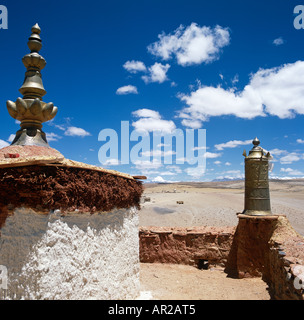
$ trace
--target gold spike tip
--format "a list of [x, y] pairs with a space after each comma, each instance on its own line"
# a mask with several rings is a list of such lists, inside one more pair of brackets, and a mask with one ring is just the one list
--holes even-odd
[[40, 34], [41, 30], [37, 22], [32, 28], [32, 30], [31, 28], [32, 33]]
[[32, 53], [33, 52], [38, 52], [41, 50], [42, 46], [42, 42], [39, 33], [40, 35], [41, 30], [38, 24], [36, 23], [32, 28], [31, 30], [32, 32], [31, 36], [29, 37], [28, 46]]

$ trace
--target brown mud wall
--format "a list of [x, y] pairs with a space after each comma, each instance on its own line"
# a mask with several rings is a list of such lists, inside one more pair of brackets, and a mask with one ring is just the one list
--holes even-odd
[[293, 229], [288, 220], [284, 215], [270, 216], [265, 217], [261, 216], [249, 216], [239, 215], [239, 222], [235, 234], [225, 271], [231, 276], [237, 276], [238, 278], [251, 277], [261, 277], [268, 284], [270, 294], [274, 299], [295, 300], [304, 300], [304, 238]]
[[110, 211], [115, 208], [128, 208], [134, 206], [139, 208], [143, 188], [140, 181], [125, 178], [107, 173], [85, 169], [49, 166], [26, 166], [20, 167], [4, 168], [0, 169], [0, 227], [4, 222], [7, 208], [11, 209], [17, 207], [26, 207], [43, 211], [59, 209], [63, 212], [73, 211], [77, 209], [82, 212]]
[[141, 227], [139, 232], [140, 244], [140, 262], [153, 263], [153, 262], [162, 263], [175, 263], [196, 266], [200, 268], [204, 268], [211, 265], [218, 265], [225, 266], [233, 239], [234, 227], [219, 228], [207, 227], [185, 228], [155, 227], [146, 228]]
[[140, 262], [145, 263], [174, 263], [192, 265], [204, 270], [212, 266], [222, 266], [229, 277], [243, 278], [248, 277], [260, 277], [269, 285], [269, 293], [273, 299], [294, 300], [304, 300], [304, 238], [296, 233], [285, 216], [256, 217], [240, 215], [238, 226], [229, 228], [202, 227], [192, 228], [175, 228], [141, 227], [139, 231], [140, 249]]

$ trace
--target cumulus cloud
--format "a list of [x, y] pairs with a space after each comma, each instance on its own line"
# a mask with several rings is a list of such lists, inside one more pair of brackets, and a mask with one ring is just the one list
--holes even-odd
[[181, 124], [193, 128], [192, 119], [196, 129], [199, 121], [201, 127], [203, 121], [208, 121], [210, 117], [230, 115], [246, 119], [252, 119], [258, 116], [265, 116], [269, 115], [276, 116], [282, 119], [288, 118], [292, 118], [297, 114], [304, 114], [304, 93], [303, 89], [304, 85], [304, 61], [298, 61], [291, 64], [287, 64], [277, 68], [267, 69], [261, 69], [251, 76], [250, 82], [243, 90], [239, 92], [234, 88], [226, 90], [220, 87], [201, 86], [189, 95], [180, 94], [179, 99], [189, 105], [180, 112], [179, 117], [183, 119]]
[[137, 87], [136, 87], [132, 85], [127, 85], [122, 87], [121, 87], [117, 89], [116, 94], [120, 95], [133, 94], [138, 94], [138, 92]]
[[204, 155], [207, 159], [209, 159], [221, 157], [221, 155], [223, 154], [219, 153], [205, 152]]
[[167, 80], [168, 80], [167, 73], [168, 69], [169, 71], [170, 65], [168, 64], [164, 65], [156, 62], [155, 64], [148, 68], [148, 74], [143, 76], [142, 77], [142, 78], [146, 84], [148, 83], [155, 82], [162, 83]]
[[164, 183], [168, 182], [164, 179], [162, 178], [164, 177], [159, 176], [155, 177], [153, 180], [152, 178], [152, 182], [159, 183]]
[[252, 138], [251, 140], [247, 140], [243, 141], [239, 140], [234, 140], [226, 142], [227, 143], [216, 144], [215, 147], [218, 150], [223, 150], [225, 148], [235, 148], [242, 145], [247, 145], [252, 143]]
[[302, 144], [304, 144], [304, 140], [302, 139], [297, 139], [297, 141], [296, 139], [297, 143]]
[[85, 130], [81, 128], [70, 126], [72, 127], [68, 127], [64, 134], [67, 136], [76, 136], [81, 137], [90, 136], [91, 134]]
[[230, 35], [228, 29], [217, 26], [213, 28], [205, 26], [201, 27], [195, 23], [192, 24], [186, 27], [181, 24], [173, 33], [169, 34], [162, 33], [158, 35], [159, 40], [153, 43], [148, 46], [148, 51], [152, 54], [165, 60], [168, 60], [173, 57], [176, 57], [178, 65], [186, 66], [195, 64], [208, 63], [218, 59], [220, 49], [229, 44], [230, 40]]
[[146, 67], [144, 63], [141, 61], [137, 61], [133, 60], [131, 61], [127, 61], [123, 66], [123, 68], [127, 70], [128, 72], [133, 73], [144, 72], [146, 71]]
[[173, 132], [172, 131], [177, 128], [172, 120], [163, 120], [159, 112], [149, 109], [147, 109], [143, 108], [145, 109], [140, 109], [132, 113], [133, 116], [140, 118], [139, 120], [132, 122], [133, 127], [137, 130], [142, 131], [152, 132], [153, 131], [159, 131], [167, 133]]
[[301, 160], [301, 156], [298, 154], [294, 152], [293, 152], [289, 154], [281, 158], [280, 157], [280, 162], [283, 164], [289, 164], [293, 162], [295, 162]]

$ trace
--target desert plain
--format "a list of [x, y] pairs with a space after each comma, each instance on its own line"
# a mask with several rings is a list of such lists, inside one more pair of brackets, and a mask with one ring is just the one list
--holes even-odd
[[[148, 183], [144, 184], [144, 193], [139, 214], [139, 226], [164, 226], [179, 227], [212, 226], [218, 227], [237, 226], [238, 221], [237, 214], [244, 210], [244, 181], [204, 182], [185, 182], [166, 184], [158, 184]], [[178, 300], [182, 299], [201, 300], [266, 300], [270, 299], [267, 289], [267, 284], [261, 279], [229, 279], [221, 268], [212, 268], [208, 270], [199, 270], [190, 266], [155, 264], [141, 264], [141, 291], [147, 294], [148, 299], [161, 299]], [[300, 235], [304, 236], [304, 179], [294, 180], [270, 180], [270, 197], [272, 213], [285, 215], [293, 227]]]
[[[218, 227], [229, 226], [236, 226], [238, 222], [237, 214], [244, 210], [244, 181], [238, 181], [208, 182], [184, 182], [168, 184], [144, 184], [145, 190], [140, 212], [140, 226], [161, 226], [182, 227], [205, 226], [214, 226]], [[286, 215], [294, 229], [300, 234], [304, 236], [304, 179], [296, 180], [276, 180], [270, 181], [270, 197], [272, 213]], [[182, 201], [182, 204], [178, 204], [177, 201]]]

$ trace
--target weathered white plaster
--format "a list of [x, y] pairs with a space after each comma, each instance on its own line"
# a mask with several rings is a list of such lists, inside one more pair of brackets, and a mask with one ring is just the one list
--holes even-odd
[[8, 299], [135, 299], [139, 294], [140, 289], [139, 280], [139, 257], [138, 218], [137, 209], [131, 209], [113, 210], [112, 212], [92, 214], [84, 213], [70, 213], [63, 216], [57, 212], [46, 215], [37, 213], [28, 209], [16, 209], [13, 215], [9, 216], [1, 230], [0, 243], [0, 265], [6, 266], [8, 271], [8, 290], [0, 289], [1, 299]]

